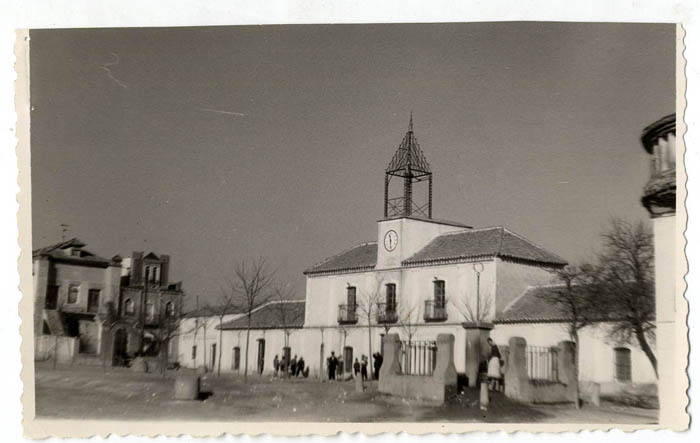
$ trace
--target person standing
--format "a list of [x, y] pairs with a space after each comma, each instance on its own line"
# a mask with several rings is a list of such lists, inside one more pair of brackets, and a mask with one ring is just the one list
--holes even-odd
[[273, 362], [274, 372], [274, 376], [277, 377], [278, 377], [279, 373], [280, 362], [278, 356], [279, 355], [275, 355]]
[[335, 355], [334, 351], [331, 351], [331, 355], [328, 361], [329, 380], [334, 380], [336, 379], [335, 374], [336, 376], [336, 366], [338, 362], [338, 360], [336, 356]]
[[303, 375], [305, 367], [305, 363], [303, 357], [300, 357], [297, 363], [297, 368], [295, 376], [298, 377], [300, 373], [301, 374]]
[[489, 337], [487, 341], [490, 348], [490, 352], [488, 362], [487, 371], [487, 375], [489, 383], [489, 390], [498, 390], [499, 385], [501, 381], [501, 364], [502, 358], [498, 346], [494, 344], [493, 340]]
[[368, 379], [368, 371], [367, 367], [368, 365], [368, 361], [367, 357], [363, 353], [362, 357], [361, 370], [361, 376], [363, 381], [367, 381]]
[[294, 376], [296, 374], [297, 364], [297, 357], [295, 354], [294, 356], [291, 360], [290, 365], [290, 376]]
[[374, 376], [377, 381], [379, 378], [380, 369], [383, 362], [383, 358], [381, 354], [378, 352], [374, 354], [374, 372], [375, 370]]
[[360, 364], [357, 357], [356, 356], [353, 366], [354, 373], [354, 377], [358, 377], [358, 376], [360, 373]]

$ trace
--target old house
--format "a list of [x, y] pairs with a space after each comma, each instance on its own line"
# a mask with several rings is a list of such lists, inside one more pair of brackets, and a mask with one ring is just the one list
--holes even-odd
[[[107, 259], [99, 256], [85, 249], [86, 244], [76, 238], [62, 242], [33, 251], [34, 309], [34, 330], [37, 358], [48, 357], [52, 348], [62, 344], [62, 359], [73, 359], [79, 354], [87, 356], [99, 356], [108, 345], [108, 328], [101, 320], [101, 316], [107, 313], [118, 303], [120, 286], [120, 258]], [[52, 341], [47, 339], [51, 336], [56, 338]]]
[[39, 359], [56, 358], [60, 360], [93, 364], [122, 364], [126, 357], [141, 351], [152, 354], [159, 353], [158, 343], [169, 343], [169, 355], [177, 357], [177, 340], [166, 340], [176, 332], [184, 294], [179, 283], [168, 283], [169, 257], [135, 252], [126, 259], [116, 256], [111, 259], [105, 259], [85, 249], [86, 244], [75, 238], [33, 251], [35, 357]]

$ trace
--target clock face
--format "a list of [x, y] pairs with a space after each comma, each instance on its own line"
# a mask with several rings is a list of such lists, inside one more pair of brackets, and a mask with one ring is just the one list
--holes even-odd
[[384, 241], [384, 246], [387, 251], [393, 251], [396, 247], [398, 243], [398, 235], [394, 230], [390, 230], [385, 234]]

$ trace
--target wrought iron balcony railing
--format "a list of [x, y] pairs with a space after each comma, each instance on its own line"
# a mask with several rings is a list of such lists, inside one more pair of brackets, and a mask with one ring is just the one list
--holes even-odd
[[396, 304], [378, 303], [377, 306], [377, 323], [396, 323], [398, 320], [397, 308]]
[[357, 304], [340, 304], [338, 312], [338, 324], [352, 324], [357, 323], [358, 319], [357, 312]]
[[425, 302], [424, 317], [425, 322], [435, 322], [448, 320], [447, 319], [446, 300], [426, 300]]

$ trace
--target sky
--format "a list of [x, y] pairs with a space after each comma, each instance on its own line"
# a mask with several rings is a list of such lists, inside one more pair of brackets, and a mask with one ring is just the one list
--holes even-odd
[[376, 221], [382, 217], [384, 171], [406, 131], [412, 110], [415, 134], [433, 171], [433, 216], [478, 227], [505, 226], [574, 263], [591, 257], [600, 246], [599, 234], [612, 215], [634, 221], [649, 218], [639, 201], [649, 175], [649, 160], [638, 139], [644, 127], [675, 110], [675, 25], [654, 24], [508, 23], [259, 26], [45, 30], [30, 32], [32, 230], [34, 248], [61, 241], [61, 224], [69, 224], [66, 236], [81, 238], [92, 252], [108, 257], [144, 250], [171, 255], [171, 280], [182, 280], [189, 304], [216, 302], [238, 261], [264, 257], [276, 271], [276, 279], [304, 297], [304, 269], [357, 243], [376, 240]]

